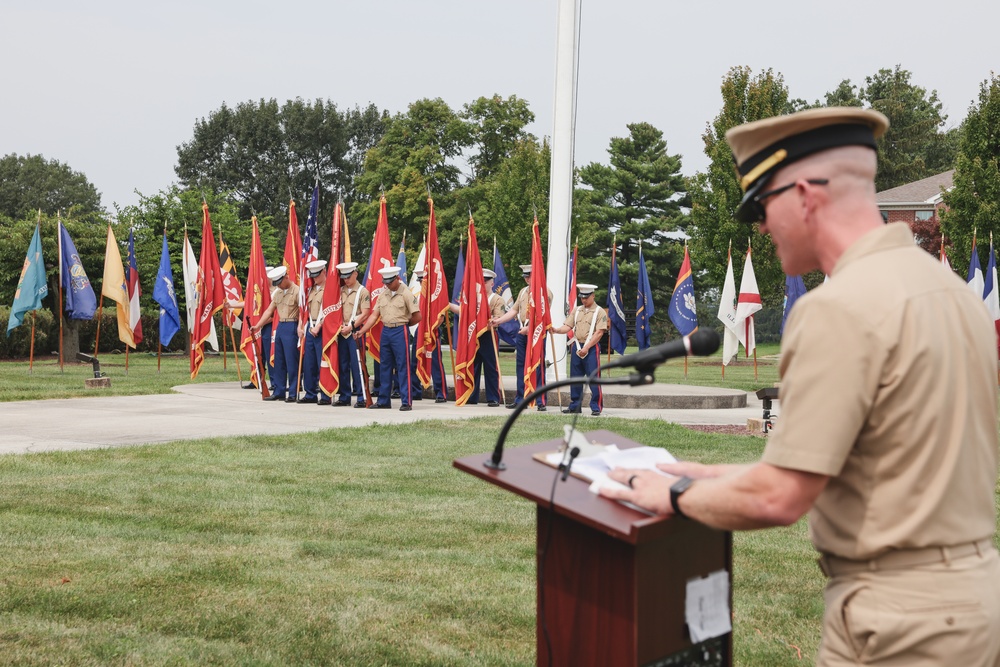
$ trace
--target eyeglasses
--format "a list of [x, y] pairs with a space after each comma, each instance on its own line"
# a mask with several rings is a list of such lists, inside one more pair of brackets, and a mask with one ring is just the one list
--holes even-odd
[[[751, 201], [751, 210], [754, 215], [754, 222], [764, 222], [766, 219], [766, 212], [764, 206], [764, 201], [769, 198], [776, 196], [795, 187], [798, 181], [796, 181], [780, 187], [759, 194], [753, 197]], [[815, 185], [828, 185], [830, 179], [807, 179], [806, 182]]]

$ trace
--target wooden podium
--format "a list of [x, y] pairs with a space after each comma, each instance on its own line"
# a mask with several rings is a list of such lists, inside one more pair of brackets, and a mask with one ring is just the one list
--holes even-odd
[[[537, 665], [550, 664], [543, 628], [547, 625], [551, 643], [552, 665], [730, 665], [732, 661], [731, 633], [693, 646], [685, 625], [685, 594], [687, 581], [723, 569], [732, 575], [731, 533], [714, 530], [686, 519], [654, 517], [589, 492], [587, 481], [571, 477], [557, 484], [553, 511], [549, 502], [553, 481], [559, 471], [532, 458], [537, 453], [555, 451], [562, 445], [561, 438], [504, 451], [506, 470], [496, 471], [482, 465], [491, 454], [474, 455], [453, 461], [454, 467], [537, 503], [536, 563], [538, 584], [536, 600]], [[627, 448], [640, 445], [606, 430], [585, 433], [588, 441]], [[548, 538], [548, 553], [541, 565]]]

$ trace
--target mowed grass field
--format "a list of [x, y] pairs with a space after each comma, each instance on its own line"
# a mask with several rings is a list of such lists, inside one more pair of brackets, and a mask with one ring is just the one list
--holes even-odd
[[[535, 662], [535, 578], [534, 505], [453, 469], [452, 459], [491, 450], [503, 420], [499, 417], [345, 429], [282, 437], [228, 437], [141, 447], [0, 457], [0, 665], [529, 665]], [[734, 535], [734, 644], [737, 665], [799, 665], [813, 662], [819, 642], [823, 579], [816, 565], [803, 521], [792, 527]], [[647, 444], [664, 446], [680, 458], [714, 462], [755, 461], [766, 443], [762, 438], [701, 433], [661, 422], [601, 418], [600, 426]], [[44, 364], [28, 376], [26, 363], [0, 364], [0, 400], [44, 382], [39, 398], [77, 391], [90, 366], [41, 380]], [[169, 377], [154, 381], [156, 359], [130, 359], [129, 387], [115, 364], [106, 365], [115, 390], [134, 393], [160, 393], [186, 381], [186, 360], [173, 358]], [[554, 437], [561, 432], [561, 415], [533, 415], [511, 432], [508, 447]], [[219, 358], [208, 358], [199, 381], [236, 380], [231, 357], [226, 372]], [[721, 369], [708, 363], [701, 370], [689, 365], [689, 378], [703, 372], [705, 384]], [[676, 372], [672, 361], [662, 374]]]

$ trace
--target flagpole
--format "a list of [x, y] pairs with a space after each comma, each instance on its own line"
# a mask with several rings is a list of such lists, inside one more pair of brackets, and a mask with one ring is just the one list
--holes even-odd
[[30, 343], [29, 364], [29, 375], [33, 373], [33, 358], [35, 335], [36, 311], [32, 310], [32, 320], [31, 339]]
[[758, 379], [758, 369], [757, 362], [756, 345], [755, 343], [754, 356], [754, 375], [755, 383]]
[[453, 380], [453, 386], [456, 392], [456, 401], [457, 399], [457, 374], [455, 362], [452, 328], [451, 319], [451, 314], [450, 310], [446, 312], [446, 318], [445, 323], [447, 331], [449, 343], [449, 349], [452, 368]]
[[161, 368], [161, 359], [162, 343], [158, 340], [157, 363], [157, 371], [159, 375]]
[[500, 368], [500, 364], [498, 346], [497, 333], [495, 328], [491, 328], [491, 336], [494, 349], [494, 353], [498, 375], [498, 382], [503, 404], [506, 404], [506, 396], [503, 384], [502, 372]]
[[[227, 370], [227, 356], [228, 354], [226, 341], [225, 330], [224, 330], [222, 338], [223, 355], [224, 372], [228, 371]], [[222, 321], [223, 326], [225, 327], [225, 321], [226, 317], [224, 311]]]
[[[614, 270], [616, 254], [616, 233], [613, 237], [613, 244], [611, 249], [612, 253], [611, 258], [611, 267], [609, 271], [609, 277]], [[607, 364], [610, 364], [611, 360], [612, 348], [610, 330], [608, 333], [609, 337], [609, 343], [607, 353]], [[609, 301], [613, 300], [610, 294], [608, 294]], [[595, 316], [595, 322], [596, 320], [596, 314]]]
[[[559, 383], [558, 369], [559, 365], [557, 361], [554, 337], [550, 329], [547, 333], [550, 343], [550, 347], [553, 357], [552, 362], [552, 366], [556, 383]], [[557, 395], [559, 407], [562, 408], [562, 404], [561, 387], [557, 387]]]
[[[100, 329], [103, 312], [103, 293], [102, 293], [98, 304], [98, 308], [96, 312], [97, 316], [97, 328], [96, 332], [95, 341], [94, 356], [96, 357], [98, 354]], [[102, 288], [103, 290], [103, 283]]]
[[128, 375], [129, 363], [129, 346], [126, 342], [125, 370], [125, 375], [127, 376]]
[[62, 305], [63, 301], [62, 290], [62, 281], [63, 277], [62, 270], [62, 253], [61, 230], [61, 213], [57, 210], [57, 234], [58, 260], [59, 270], [57, 316], [59, 320], [59, 355], [60, 373], [64, 372], [63, 324], [62, 315]]
[[242, 386], [242, 378], [237, 347], [236, 345], [235, 338], [234, 329], [230, 323], [229, 329], [231, 341], [233, 345], [234, 354], [234, 358], [237, 368], [238, 380]]

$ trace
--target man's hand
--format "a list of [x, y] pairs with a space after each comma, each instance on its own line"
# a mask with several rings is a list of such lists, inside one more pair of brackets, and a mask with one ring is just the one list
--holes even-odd
[[580, 347], [576, 352], [577, 356], [581, 358], [581, 359], [586, 358], [587, 354], [587, 352], [584, 348]]
[[670, 501], [670, 487], [677, 481], [676, 477], [662, 475], [650, 470], [618, 468], [609, 473], [610, 478], [632, 488], [626, 490], [607, 488], [601, 489], [600, 495], [609, 499], [626, 501], [661, 515], [672, 515], [673, 511]]

